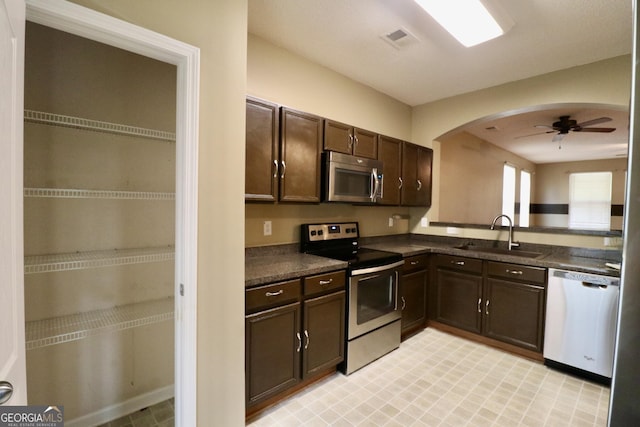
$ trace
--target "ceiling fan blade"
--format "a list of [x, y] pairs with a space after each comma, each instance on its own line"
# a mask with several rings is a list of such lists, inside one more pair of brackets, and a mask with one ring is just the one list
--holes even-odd
[[588, 127], [586, 128], [582, 128], [574, 129], [574, 131], [579, 132], [591, 132], [608, 133], [612, 132], [616, 130], [616, 128], [598, 128]]
[[608, 117], [602, 117], [598, 118], [579, 123], [575, 126], [584, 128], [584, 127], [607, 122], [611, 121], [612, 119]]
[[529, 137], [533, 136], [546, 134], [555, 132], [554, 130], [550, 130], [550, 131], [541, 132], [530, 134], [518, 136], [514, 137], [514, 139], [517, 139]]
[[558, 133], [552, 138], [552, 142], [557, 142], [562, 141], [566, 134], [564, 133]]

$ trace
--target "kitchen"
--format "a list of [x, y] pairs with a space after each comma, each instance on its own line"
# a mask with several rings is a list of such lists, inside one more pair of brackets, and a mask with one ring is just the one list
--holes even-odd
[[[368, 214], [366, 208], [291, 206], [283, 212], [274, 206], [264, 206], [262, 213], [247, 208], [245, 225], [241, 222], [243, 203], [238, 197], [242, 190], [244, 146], [228, 142], [244, 140], [244, 95], [248, 93], [347, 122], [413, 141], [429, 141], [465, 122], [498, 111], [505, 111], [520, 105], [558, 101], [585, 93], [564, 87], [540, 97], [516, 83], [480, 94], [496, 97], [496, 107], [485, 107], [473, 96], [420, 107], [412, 113], [409, 107], [250, 35], [246, 48], [246, 5], [241, 2], [211, 6], [196, 17], [185, 6], [160, 8], [155, 4], [145, 4], [137, 11], [126, 5], [102, 5], [92, 1], [79, 3], [202, 47], [202, 69], [201, 118], [201, 136], [200, 157], [213, 160], [214, 167], [202, 168], [200, 179], [200, 264], [198, 276], [200, 308], [198, 320], [208, 325], [206, 333], [199, 333], [199, 349], [198, 418], [205, 426], [213, 395], [222, 421], [228, 425], [238, 425], [244, 416], [242, 385], [237, 379], [242, 376], [241, 356], [243, 320], [241, 316], [244, 297], [240, 289], [220, 291], [219, 283], [236, 283], [243, 275], [243, 247], [296, 241], [295, 227], [301, 223], [338, 216], [346, 219], [356, 215], [370, 235], [389, 234], [387, 218], [399, 213], [401, 219], [392, 232], [406, 232], [417, 225], [403, 218], [409, 213], [417, 218], [424, 216], [424, 210], [381, 208], [383, 220]], [[621, 57], [619, 61], [605, 62], [593, 67], [611, 74], [587, 86], [590, 92], [595, 86], [610, 89], [594, 95], [594, 101], [623, 105], [628, 104], [628, 57]], [[264, 217], [273, 218], [273, 238], [263, 239], [263, 221]], [[572, 81], [570, 74], [560, 72], [549, 80]], [[514, 102], [513, 89], [522, 89], [523, 100]], [[451, 110], [463, 110], [472, 109], [465, 117], [450, 114]], [[438, 199], [436, 180], [433, 207], [427, 215], [436, 210]], [[225, 39], [230, 43], [212, 46], [211, 39]], [[254, 71], [261, 66], [268, 71], [261, 77]], [[203, 200], [224, 200], [224, 203], [204, 203]], [[422, 114], [435, 119], [421, 121]], [[220, 343], [224, 343], [225, 352], [219, 351]], [[245, 60], [249, 64], [245, 81]], [[547, 81], [544, 76], [532, 83]], [[237, 242], [242, 235], [246, 236], [245, 242]], [[620, 79], [610, 77], [617, 74], [625, 76]], [[202, 94], [215, 94], [211, 98]]]

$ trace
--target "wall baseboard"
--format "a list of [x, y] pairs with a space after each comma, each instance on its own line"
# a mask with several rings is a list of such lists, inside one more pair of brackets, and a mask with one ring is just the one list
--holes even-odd
[[136, 396], [129, 400], [108, 406], [100, 410], [74, 419], [69, 421], [65, 420], [65, 426], [70, 427], [82, 427], [90, 425], [100, 425], [119, 418], [126, 415], [153, 405], [174, 397], [174, 385], [164, 387]]

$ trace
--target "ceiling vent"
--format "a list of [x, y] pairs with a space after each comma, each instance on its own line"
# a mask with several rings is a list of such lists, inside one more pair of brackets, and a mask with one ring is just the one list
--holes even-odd
[[404, 28], [400, 28], [391, 32], [381, 35], [381, 38], [391, 45], [395, 48], [399, 50], [407, 47], [418, 42], [417, 38]]

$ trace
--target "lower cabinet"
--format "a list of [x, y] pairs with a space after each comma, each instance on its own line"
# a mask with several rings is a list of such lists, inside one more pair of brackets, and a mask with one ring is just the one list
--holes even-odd
[[426, 323], [427, 311], [428, 255], [420, 255], [406, 258], [400, 282], [400, 288], [402, 308], [402, 317], [401, 326], [402, 334], [405, 335], [424, 327]]
[[249, 408], [276, 396], [299, 383], [334, 368], [344, 359], [344, 344], [346, 299], [344, 270], [250, 289], [246, 290], [245, 341], [245, 352], [246, 403]]
[[544, 327], [546, 284], [546, 269], [537, 267], [443, 255], [437, 255], [435, 320], [439, 322], [539, 353], [542, 351]]

